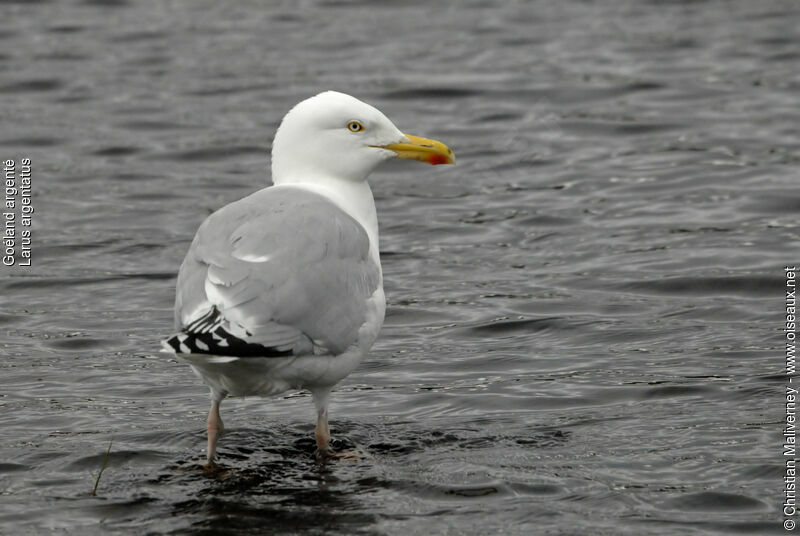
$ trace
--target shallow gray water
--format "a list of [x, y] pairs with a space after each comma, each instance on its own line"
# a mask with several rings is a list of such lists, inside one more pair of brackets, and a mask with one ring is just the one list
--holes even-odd
[[[798, 260], [798, 123], [800, 119], [800, 6], [795, 2], [418, 2], [246, 2], [0, 1], [0, 158], [32, 158], [34, 216], [33, 267], [0, 270], [0, 430], [0, 533], [15, 534], [734, 534], [781, 533], [783, 379], [782, 343], [783, 266]], [[330, 407], [334, 436], [366, 450], [368, 459], [318, 466], [310, 456], [314, 409], [302, 392], [274, 400], [227, 400], [222, 409], [230, 433], [221, 442], [222, 478], [198, 471], [203, 456], [206, 391], [185, 365], [158, 353], [160, 339], [170, 333], [175, 272], [199, 223], [212, 211], [267, 184], [269, 143], [280, 118], [294, 103], [323, 89], [346, 91], [381, 108], [402, 130], [446, 141], [459, 157], [454, 169], [393, 162], [373, 176], [389, 307], [383, 334], [364, 364], [337, 388]], [[92, 498], [94, 481], [112, 437], [110, 461]]]

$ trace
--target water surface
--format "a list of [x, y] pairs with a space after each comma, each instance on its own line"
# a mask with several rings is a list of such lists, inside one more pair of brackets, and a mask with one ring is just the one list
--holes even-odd
[[[23, 534], [734, 534], [781, 533], [782, 308], [783, 266], [798, 260], [799, 7], [795, 2], [488, 2], [432, 3], [152, 1], [0, 2], [0, 157], [34, 161], [34, 266], [0, 271], [0, 429], [0, 532]], [[363, 460], [318, 466], [312, 459], [313, 408], [308, 395], [225, 401], [222, 412], [230, 432], [220, 443], [225, 475], [213, 479], [197, 470], [203, 458], [206, 391], [186, 365], [159, 353], [159, 340], [170, 333], [176, 272], [198, 225], [213, 210], [268, 184], [269, 145], [280, 118], [294, 103], [327, 88], [348, 92], [381, 108], [402, 130], [443, 140], [457, 151], [459, 166], [431, 168], [407, 162], [391, 163], [373, 176], [388, 304], [386, 327], [367, 360], [335, 390], [331, 408], [333, 432], [343, 446], [357, 445], [369, 455]], [[110, 461], [94, 497], [89, 495], [111, 439]]]

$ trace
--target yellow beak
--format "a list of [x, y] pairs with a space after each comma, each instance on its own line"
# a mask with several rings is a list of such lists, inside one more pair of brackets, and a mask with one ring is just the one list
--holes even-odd
[[408, 143], [399, 143], [380, 146], [380, 148], [390, 150], [396, 153], [396, 158], [410, 159], [428, 163], [432, 165], [447, 164], [456, 164], [455, 156], [452, 150], [444, 144], [438, 141], [411, 135], [405, 134], [409, 141]]

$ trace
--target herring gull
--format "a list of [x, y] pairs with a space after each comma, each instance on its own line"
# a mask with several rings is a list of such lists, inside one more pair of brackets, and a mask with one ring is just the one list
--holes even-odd
[[293, 389], [307, 389], [312, 395], [317, 415], [315, 434], [318, 458], [331, 456], [327, 408], [330, 394], [335, 385], [353, 371], [375, 341], [384, 319], [385, 300], [379, 255], [377, 211], [367, 177], [381, 163], [392, 158], [412, 159], [436, 165], [456, 163], [453, 152], [441, 142], [404, 134], [378, 109], [348, 95], [328, 90], [299, 103], [284, 116], [275, 136], [272, 151], [272, 185], [227, 205], [210, 215], [200, 226], [178, 273], [175, 306], [175, 334], [164, 341], [164, 348], [187, 361], [198, 376], [210, 387], [211, 405], [207, 422], [206, 467], [213, 468], [218, 440], [224, 429], [218, 408], [226, 396], [271, 396]]

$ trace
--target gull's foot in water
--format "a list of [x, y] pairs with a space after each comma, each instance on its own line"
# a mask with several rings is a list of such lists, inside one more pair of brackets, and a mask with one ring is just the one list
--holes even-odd
[[[315, 458], [318, 463], [324, 463], [330, 461], [348, 461], [352, 462], [356, 461], [373, 460], [374, 457], [361, 448], [350, 443], [344, 444], [340, 444], [338, 449], [329, 448], [324, 450], [318, 448], [315, 452]], [[339, 442], [334, 441], [334, 444]]]
[[374, 457], [360, 447], [355, 446], [351, 448], [346, 448], [332, 453], [331, 458], [336, 460], [353, 462], [357, 461], [374, 460]]
[[214, 461], [212, 460], [201, 466], [205, 475], [219, 478], [223, 478], [227, 476], [230, 471], [227, 469], [219, 465]]
[[317, 463], [324, 463], [329, 460], [333, 452], [329, 449], [321, 449], [317, 448], [314, 453], [314, 457]]

